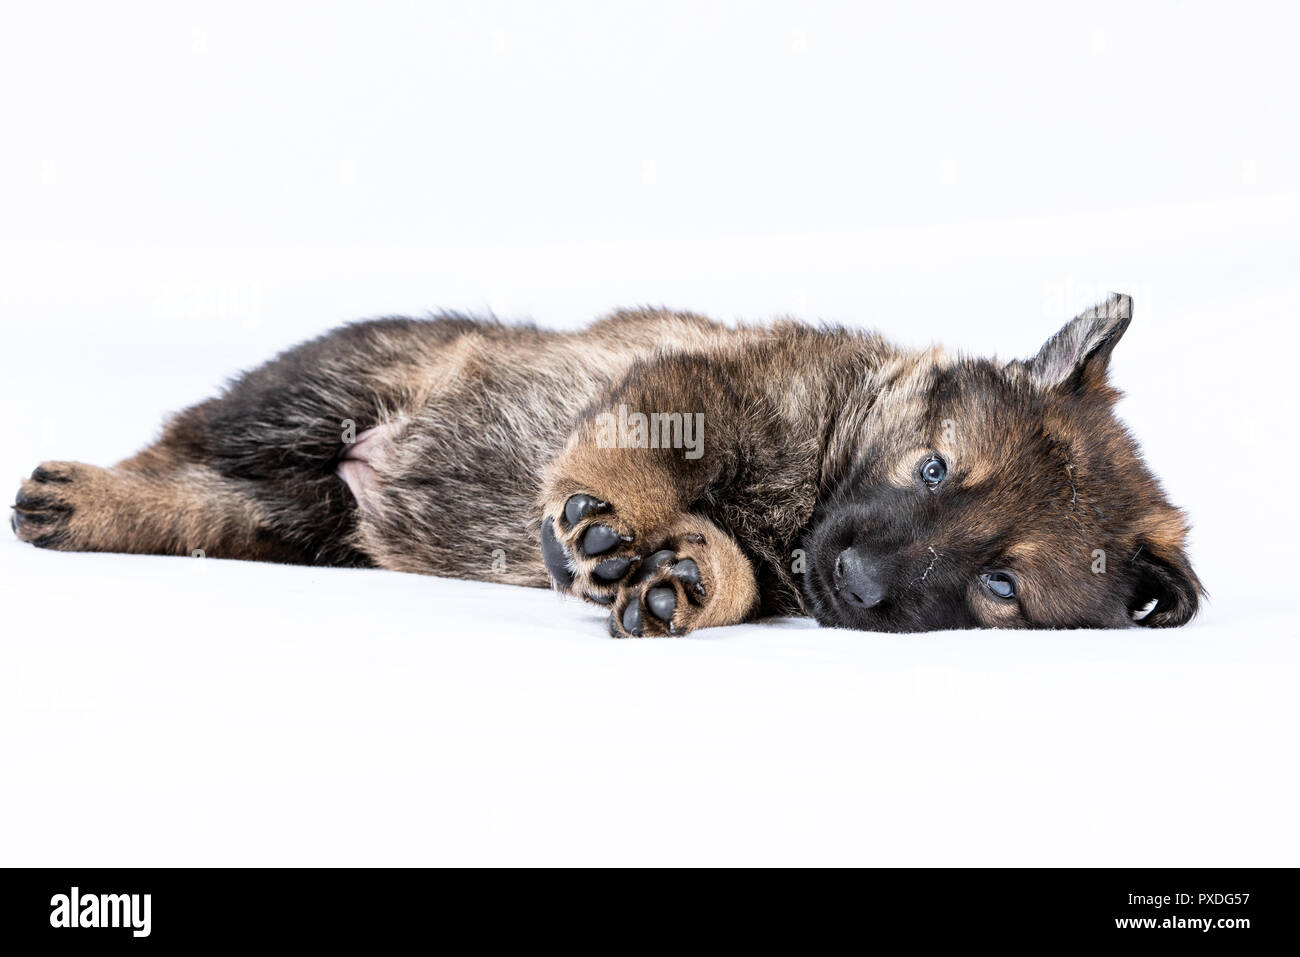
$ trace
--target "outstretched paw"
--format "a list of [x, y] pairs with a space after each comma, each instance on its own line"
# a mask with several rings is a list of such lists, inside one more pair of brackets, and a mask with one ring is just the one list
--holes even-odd
[[78, 547], [73, 526], [77, 508], [77, 485], [81, 470], [88, 468], [77, 463], [59, 462], [46, 462], [36, 468], [29, 479], [23, 480], [12, 507], [11, 526], [19, 539], [39, 547], [58, 549], [74, 549]]

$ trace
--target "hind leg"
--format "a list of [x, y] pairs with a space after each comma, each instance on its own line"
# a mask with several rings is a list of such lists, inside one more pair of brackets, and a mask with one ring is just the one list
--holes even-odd
[[298, 346], [240, 377], [221, 396], [188, 409], [170, 421], [161, 440], [138, 455], [108, 469], [72, 462], [46, 462], [24, 481], [14, 506], [13, 525], [20, 539], [47, 548], [184, 555], [200, 550], [207, 556], [328, 565], [372, 565], [355, 541], [357, 505], [336, 470], [352, 436], [378, 423], [383, 409], [408, 405], [425, 380], [424, 365], [450, 339], [472, 325], [462, 321], [430, 322], [384, 320], [349, 326]]
[[294, 461], [254, 476], [238, 474], [228, 460], [229, 444], [209, 422], [225, 403], [224, 398], [196, 406], [173, 419], [160, 442], [109, 469], [77, 462], [44, 462], [22, 483], [13, 507], [12, 527], [20, 539], [40, 547], [69, 551], [98, 551], [215, 557], [307, 564], [365, 565], [370, 563], [351, 543], [354, 508], [344, 485], [328, 466]]
[[[302, 560], [275, 529], [269, 510], [250, 483], [224, 477], [209, 467], [195, 463], [173, 462], [163, 470], [143, 470], [133, 460], [110, 469], [74, 462], [45, 462], [23, 481], [14, 504], [12, 526], [20, 539], [41, 547], [69, 551], [96, 551], [203, 556], [279, 561]], [[155, 448], [150, 451], [155, 460], [166, 458]]]

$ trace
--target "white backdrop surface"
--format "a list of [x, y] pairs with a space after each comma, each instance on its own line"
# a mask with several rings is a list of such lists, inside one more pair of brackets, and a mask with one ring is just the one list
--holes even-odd
[[1194, 528], [1192, 559], [1213, 597], [1193, 626], [1177, 631], [868, 635], [782, 620], [668, 641], [612, 642], [594, 610], [545, 592], [393, 574], [185, 559], [49, 553], [0, 540], [0, 864], [715, 863], [1293, 865], [1297, 862], [1295, 515], [1295, 327], [1300, 298], [1300, 142], [1293, 116], [1295, 17], [1269, 6], [1095, 5], [1070, 14], [1026, 6], [908, 12], [865, 4], [445, 4], [227, 5], [202, 14], [163, 4], [15, 8], [0, 39], [0, 306], [4, 359], [0, 472], [13, 484], [45, 458], [110, 464], [149, 441], [164, 413], [206, 397], [225, 377], [344, 319], [452, 307], [573, 327], [616, 306], [649, 302], [747, 320], [786, 314], [878, 328], [903, 342], [1027, 356], [1068, 317], [1112, 288], [1135, 296], [1135, 321], [1112, 361], [1124, 416]]

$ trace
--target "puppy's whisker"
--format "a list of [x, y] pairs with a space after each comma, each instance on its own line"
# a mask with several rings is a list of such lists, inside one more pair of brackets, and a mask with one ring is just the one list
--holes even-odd
[[926, 580], [930, 572], [938, 561], [939, 559], [939, 555], [932, 546], [927, 546], [933, 557], [931, 561], [917, 582], [919, 584], [923, 584]]

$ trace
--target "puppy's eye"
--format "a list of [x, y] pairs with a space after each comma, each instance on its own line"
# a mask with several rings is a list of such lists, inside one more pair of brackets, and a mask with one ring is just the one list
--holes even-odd
[[985, 587], [998, 598], [1005, 599], [1013, 599], [1016, 595], [1016, 583], [1012, 576], [1004, 572], [983, 573], [980, 578]]
[[946, 476], [948, 469], [943, 459], [936, 455], [932, 455], [922, 463], [920, 472], [923, 482], [931, 489], [936, 488]]

